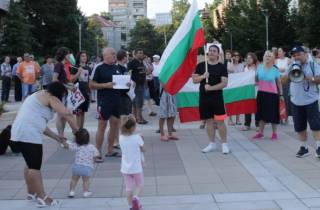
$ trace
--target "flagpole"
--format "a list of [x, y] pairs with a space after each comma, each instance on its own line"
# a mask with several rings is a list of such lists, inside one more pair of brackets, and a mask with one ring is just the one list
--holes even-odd
[[[204, 45], [204, 49], [205, 63], [205, 72], [208, 73], [208, 63], [206, 51], [206, 44]], [[208, 77], [206, 77], [206, 83], [208, 83]]]

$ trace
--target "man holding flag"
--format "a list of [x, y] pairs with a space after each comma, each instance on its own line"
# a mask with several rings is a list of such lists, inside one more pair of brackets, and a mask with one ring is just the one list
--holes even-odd
[[207, 132], [210, 142], [208, 146], [202, 150], [203, 153], [207, 153], [212, 151], [216, 149], [215, 136], [216, 128], [215, 123], [217, 126], [222, 142], [222, 150], [223, 154], [229, 154], [229, 149], [227, 144], [226, 133], [226, 127], [224, 121], [227, 117], [225, 109], [224, 101], [223, 96], [223, 88], [227, 87], [228, 81], [228, 75], [227, 70], [223, 64], [219, 63], [219, 58], [220, 48], [216, 45], [210, 45], [208, 53], [208, 61], [202, 62], [197, 65], [195, 74], [193, 76], [193, 83], [200, 83], [199, 111], [201, 120], [206, 120], [207, 124]]

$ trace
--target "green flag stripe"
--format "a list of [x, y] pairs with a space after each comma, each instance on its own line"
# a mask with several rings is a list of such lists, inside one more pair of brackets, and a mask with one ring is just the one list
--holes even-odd
[[198, 30], [202, 27], [199, 15], [196, 15], [194, 19], [193, 18], [192, 26], [189, 31], [176, 46], [174, 50], [173, 50], [163, 66], [163, 67], [159, 76], [159, 79], [165, 84], [178, 68], [180, 67], [193, 44], [195, 36]]
[[238, 101], [249, 99], [254, 99], [256, 96], [255, 86], [253, 85], [245, 85], [247, 86], [237, 87], [238, 88], [225, 89], [223, 92], [224, 99], [224, 103], [226, 104]]

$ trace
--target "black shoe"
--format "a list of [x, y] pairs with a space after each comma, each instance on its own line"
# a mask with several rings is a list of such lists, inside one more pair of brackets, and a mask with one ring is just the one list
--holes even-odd
[[154, 132], [156, 133], [160, 133], [160, 129], [159, 129]]
[[318, 158], [320, 158], [320, 148], [319, 146], [316, 150], [316, 152], [315, 156]]
[[144, 125], [148, 123], [149, 122], [145, 120], [141, 120], [136, 123], [143, 125]]
[[[310, 155], [310, 154], [308, 150], [308, 148], [306, 148], [302, 146], [301, 145], [300, 149], [296, 155], [296, 157], [300, 158], [305, 157], [309, 155]], [[319, 151], [320, 153], [320, 150]]]

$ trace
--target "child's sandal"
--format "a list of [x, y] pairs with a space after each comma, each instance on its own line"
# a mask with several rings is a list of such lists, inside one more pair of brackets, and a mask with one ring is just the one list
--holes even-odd
[[46, 204], [46, 200], [48, 197], [47, 195], [42, 199], [38, 197], [37, 200], [38, 202], [37, 207], [40, 208], [50, 207], [54, 207], [59, 205], [59, 201], [55, 200], [52, 200], [52, 202], [48, 204], [47, 202]]

